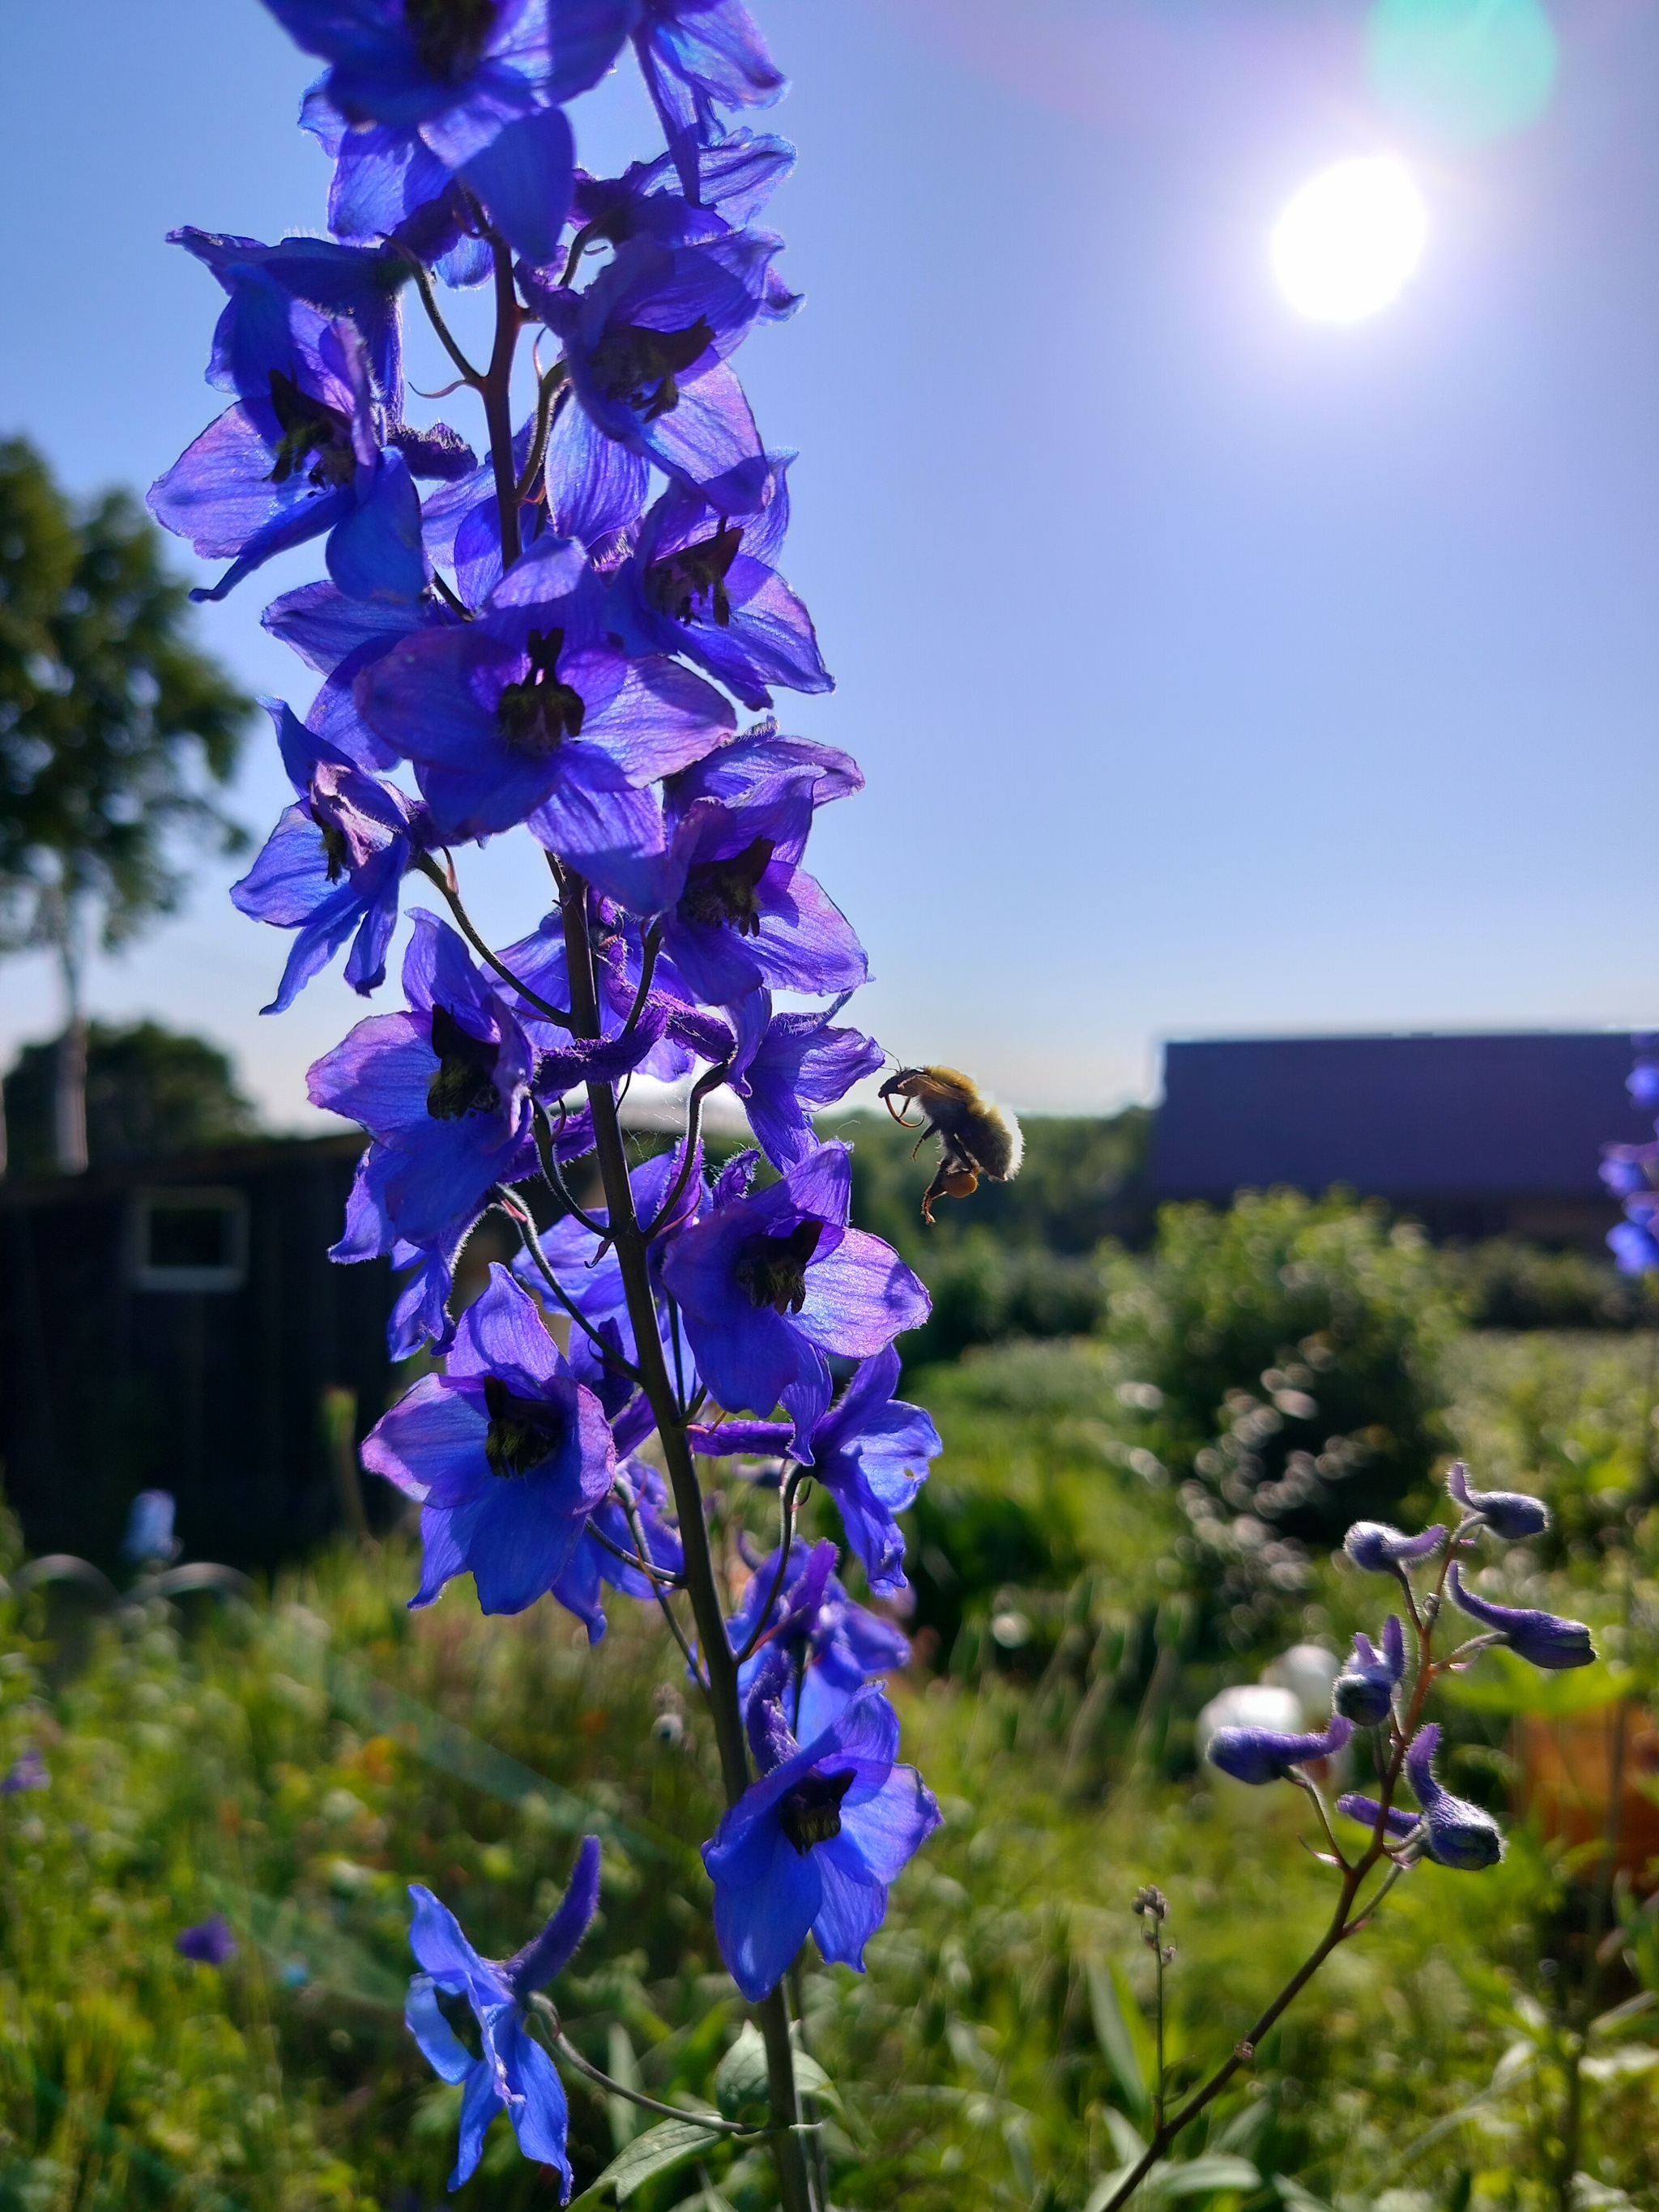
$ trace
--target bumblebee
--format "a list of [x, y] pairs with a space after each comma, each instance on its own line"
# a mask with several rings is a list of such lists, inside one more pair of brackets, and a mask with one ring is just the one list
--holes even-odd
[[939, 1164], [922, 1200], [922, 1218], [933, 1226], [933, 1203], [941, 1196], [964, 1197], [974, 1193], [981, 1176], [995, 1182], [1009, 1182], [1018, 1172], [1023, 1155], [1023, 1136], [1014, 1115], [983, 1097], [970, 1077], [947, 1066], [902, 1068], [882, 1085], [879, 1094], [893, 1119], [902, 1127], [917, 1126], [907, 1119], [908, 1104], [915, 1099], [925, 1116], [912, 1158], [927, 1136], [937, 1135], [940, 1144]]

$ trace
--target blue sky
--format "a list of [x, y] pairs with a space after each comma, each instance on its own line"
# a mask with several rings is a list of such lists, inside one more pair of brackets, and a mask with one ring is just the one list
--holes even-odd
[[[799, 447], [787, 572], [812, 606], [839, 690], [787, 719], [860, 757], [870, 787], [820, 822], [815, 863], [872, 951], [864, 1021], [902, 1058], [956, 1061], [1024, 1107], [1097, 1109], [1151, 1091], [1163, 1035], [1653, 1023], [1658, 1006], [1659, 885], [1645, 817], [1659, 681], [1659, 13], [1656, 0], [1560, 0], [1555, 97], [1531, 126], [1469, 143], [1384, 106], [1366, 79], [1364, 0], [759, 0], [756, 10], [795, 87], [778, 116], [802, 160], [774, 209], [804, 312], [754, 339], [739, 362], [769, 443]], [[201, 376], [217, 291], [163, 234], [183, 221], [267, 236], [320, 223], [327, 166], [291, 119], [309, 70], [255, 0], [85, 0], [0, 17], [0, 174], [14, 216], [0, 354], [0, 426], [35, 437], [74, 488], [149, 482], [216, 410]], [[93, 975], [95, 1011], [152, 1014], [228, 1043], [274, 1123], [303, 1125], [303, 1067], [366, 1008], [331, 980], [261, 1022], [287, 942], [234, 915], [213, 864], [183, 917]], [[1431, 210], [1424, 266], [1393, 309], [1347, 330], [1297, 321], [1272, 287], [1267, 235], [1288, 195], [1327, 162], [1382, 151], [1410, 163]], [[257, 626], [264, 599], [318, 570], [307, 548], [204, 618], [204, 633], [253, 689], [306, 697], [301, 671]], [[534, 853], [508, 839], [464, 864], [480, 920], [502, 940], [532, 926], [545, 881]], [[579, 141], [594, 168], [653, 149], [649, 115], [625, 73], [579, 106]], [[50, 973], [33, 958], [0, 968], [0, 1057], [59, 1019]], [[262, 733], [234, 799], [261, 835], [287, 793]]]

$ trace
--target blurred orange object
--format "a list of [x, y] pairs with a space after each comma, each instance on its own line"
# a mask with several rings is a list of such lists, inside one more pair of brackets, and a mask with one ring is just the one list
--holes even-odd
[[[1617, 1752], [1619, 1705], [1558, 1719], [1528, 1714], [1516, 1723], [1516, 1753], [1520, 1768], [1520, 1810], [1535, 1820], [1543, 1838], [1572, 1847], [1602, 1841], [1607, 1836], [1613, 1771]], [[1615, 1863], [1642, 1894], [1659, 1888], [1659, 1803], [1652, 1793], [1659, 1787], [1659, 1732], [1646, 1709], [1633, 1702], [1626, 1707], [1622, 1759], [1623, 1780]]]

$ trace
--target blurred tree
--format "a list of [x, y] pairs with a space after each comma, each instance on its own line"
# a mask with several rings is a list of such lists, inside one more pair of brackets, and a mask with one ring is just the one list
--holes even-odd
[[173, 842], [183, 831], [221, 853], [239, 850], [246, 836], [212, 796], [233, 775], [252, 703], [190, 639], [188, 586], [162, 566], [160, 536], [131, 495], [118, 489], [77, 508], [24, 439], [0, 440], [0, 952], [46, 945], [58, 957], [67, 1019], [58, 1054], [53, 1139], [58, 1165], [71, 1173], [86, 1165], [85, 1029], [81, 1004], [82, 969], [91, 930], [112, 948], [179, 903], [187, 878], [173, 862]]
[[[121, 1165], [257, 1134], [256, 1110], [239, 1090], [229, 1057], [204, 1039], [147, 1021], [120, 1028], [94, 1022], [86, 1030], [86, 1134], [90, 1165]], [[55, 1120], [58, 1047], [49, 1043], [26, 1046], [4, 1083], [4, 1110], [12, 1139], [12, 1171], [23, 1176], [50, 1174], [57, 1164]]]

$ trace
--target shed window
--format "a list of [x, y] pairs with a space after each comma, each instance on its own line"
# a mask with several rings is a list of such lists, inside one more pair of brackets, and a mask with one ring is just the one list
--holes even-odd
[[163, 1188], [138, 1192], [134, 1200], [131, 1243], [133, 1283], [140, 1291], [226, 1292], [240, 1288], [246, 1273], [247, 1212], [245, 1197], [236, 1190]]

